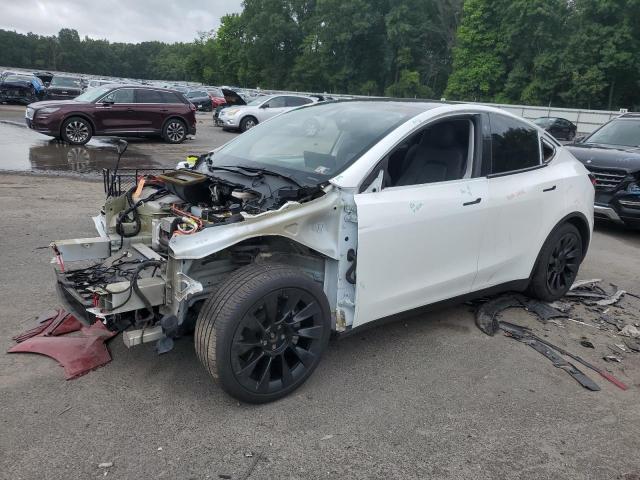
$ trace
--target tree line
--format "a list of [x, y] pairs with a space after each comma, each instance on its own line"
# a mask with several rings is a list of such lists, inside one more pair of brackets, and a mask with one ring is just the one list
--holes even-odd
[[160, 42], [120, 43], [80, 37], [74, 29], [63, 29], [54, 37], [0, 30], [0, 65], [39, 69], [48, 69], [132, 78], [199, 81], [207, 84], [323, 92], [478, 101], [593, 108], [639, 107], [640, 0], [244, 0], [242, 13], [223, 16], [219, 29], [200, 33], [193, 42], [169, 44]]

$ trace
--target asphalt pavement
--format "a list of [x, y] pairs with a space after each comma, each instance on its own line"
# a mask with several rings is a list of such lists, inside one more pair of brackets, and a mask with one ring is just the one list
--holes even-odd
[[[585, 369], [603, 390], [590, 393], [528, 346], [500, 335], [488, 337], [476, 328], [471, 307], [460, 305], [382, 326], [331, 343], [320, 366], [306, 384], [287, 398], [262, 406], [243, 405], [223, 393], [199, 364], [190, 338], [180, 339], [172, 352], [158, 357], [151, 344], [127, 349], [118, 336], [109, 344], [113, 362], [74, 381], [63, 381], [62, 370], [52, 358], [21, 354], [0, 354], [0, 479], [21, 479], [149, 478], [172, 479], [382, 479], [633, 479], [640, 475], [640, 354], [627, 354], [621, 364], [604, 364], [601, 357], [619, 336], [569, 322], [543, 326], [522, 310], [505, 311], [504, 318], [533, 327], [560, 345], [608, 368], [631, 387], [623, 392]], [[30, 170], [51, 174], [47, 169], [25, 168], [23, 173], [0, 173], [0, 243], [2, 247], [0, 275], [0, 347], [4, 352], [13, 344], [11, 337], [33, 325], [34, 316], [56, 305], [48, 246], [51, 240], [95, 235], [90, 217], [103, 205], [102, 185], [86, 181], [93, 169], [75, 172], [76, 178], [33, 174]], [[601, 278], [631, 292], [640, 290], [640, 233], [599, 224], [579, 278]], [[150, 161], [170, 167], [193, 147], [207, 151], [235, 135], [204, 126], [190, 145], [169, 153], [165, 144], [155, 141], [134, 141], [130, 154], [145, 154]], [[28, 149], [42, 140], [39, 135], [14, 142]], [[597, 345], [593, 353], [578, 345], [582, 335]], [[0, 165], [10, 163], [4, 143], [0, 145]], [[0, 141], [6, 142], [7, 128], [22, 128], [0, 123]], [[631, 312], [636, 305], [627, 297], [618, 308]], [[0, 120], [12, 117], [0, 106]]]

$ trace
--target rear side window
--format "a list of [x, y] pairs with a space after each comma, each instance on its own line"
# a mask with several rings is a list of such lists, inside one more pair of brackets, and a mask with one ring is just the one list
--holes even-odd
[[160, 95], [161, 103], [173, 104], [178, 103], [183, 103], [181, 99], [180, 99], [178, 95], [172, 92], [158, 92]]
[[161, 92], [156, 90], [152, 90], [138, 89], [136, 92], [136, 103], [163, 103], [162, 98]]
[[540, 144], [537, 130], [515, 119], [497, 114], [492, 114], [490, 118], [492, 143], [492, 163], [491, 174], [499, 174], [534, 167], [540, 164]]
[[285, 97], [273, 97], [268, 103], [269, 108], [282, 108], [286, 106], [285, 99]]
[[301, 106], [307, 104], [312, 103], [312, 100], [307, 98], [290, 96], [286, 98], [286, 106], [288, 107], [292, 107]]
[[133, 89], [125, 88], [123, 89], [118, 89], [108, 96], [113, 102], [117, 104], [128, 103], [134, 103], [134, 93]]

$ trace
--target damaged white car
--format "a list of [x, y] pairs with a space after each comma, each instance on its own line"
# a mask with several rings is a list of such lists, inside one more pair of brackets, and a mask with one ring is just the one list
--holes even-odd
[[89, 322], [100, 321], [113, 331], [122, 331], [127, 346], [153, 341], [162, 349], [169, 348], [173, 338], [194, 330], [196, 352], [206, 369], [230, 395], [247, 402], [265, 402], [284, 396], [300, 386], [317, 366], [333, 332], [344, 334], [371, 322], [424, 307], [505, 290], [526, 291], [547, 302], [561, 297], [568, 290], [587, 251], [592, 231], [594, 187], [585, 167], [550, 136], [529, 122], [488, 106], [390, 101], [348, 101], [318, 104], [294, 110], [265, 122], [211, 153], [201, 156], [191, 168], [140, 177], [134, 186], [121, 193], [114, 176], [106, 187], [111, 194], [96, 222], [100, 237], [53, 242], [59, 290], [73, 313]]

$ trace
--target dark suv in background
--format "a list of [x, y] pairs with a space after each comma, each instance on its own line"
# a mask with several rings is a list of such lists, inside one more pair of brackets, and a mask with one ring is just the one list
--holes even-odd
[[49, 100], [56, 100], [73, 99], [82, 93], [84, 89], [83, 83], [81, 77], [53, 75], [51, 79], [49, 87], [47, 89], [47, 94], [46, 98]]
[[613, 119], [585, 138], [567, 147], [572, 154], [594, 175], [596, 191], [594, 213], [595, 217], [611, 220], [636, 228], [640, 227], [640, 113], [628, 113]]
[[26, 111], [26, 122], [28, 127], [40, 133], [61, 139], [71, 144], [81, 145], [87, 143], [92, 136], [116, 135], [129, 136], [140, 136], [161, 135], [168, 143], [180, 143], [186, 139], [187, 135], [196, 133], [195, 107], [180, 93], [173, 90], [135, 85], [121, 85], [107, 85], [90, 90], [71, 100], [61, 101], [44, 101], [30, 104]]

